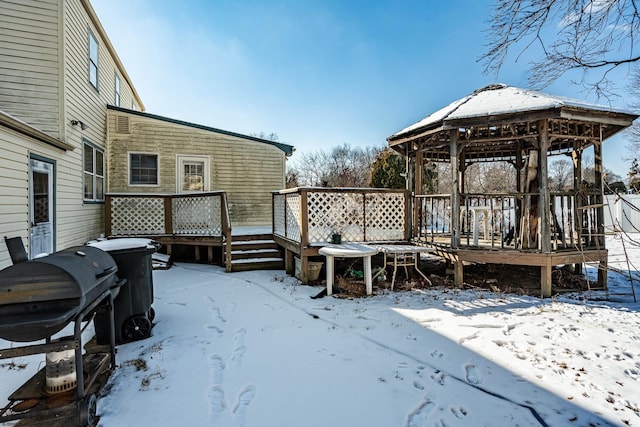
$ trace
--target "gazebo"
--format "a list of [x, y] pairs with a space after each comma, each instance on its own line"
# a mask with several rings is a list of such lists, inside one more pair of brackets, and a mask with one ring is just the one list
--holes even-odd
[[[500, 84], [480, 89], [387, 138], [389, 146], [406, 157], [410, 164], [408, 180], [413, 188], [411, 237], [414, 242], [433, 245], [453, 263], [455, 284], [463, 284], [463, 263], [479, 263], [536, 266], [540, 268], [541, 296], [551, 296], [553, 266], [575, 264], [578, 269], [585, 263], [599, 264], [598, 287], [606, 288], [607, 251], [605, 247], [602, 153], [602, 142], [630, 125], [639, 115], [602, 106]], [[475, 162], [507, 161], [515, 168], [513, 191], [497, 194], [474, 194], [465, 191], [465, 171]], [[570, 191], [551, 192], [549, 185], [549, 158], [556, 155], [569, 155], [573, 165], [573, 182]], [[449, 162], [451, 184], [448, 194], [424, 194], [424, 166], [434, 162]], [[590, 184], [583, 179], [583, 153], [592, 149], [594, 176]]]

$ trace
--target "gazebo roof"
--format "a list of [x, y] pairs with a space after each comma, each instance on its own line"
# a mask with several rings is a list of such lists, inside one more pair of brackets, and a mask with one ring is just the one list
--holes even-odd
[[[457, 129], [461, 130], [461, 139], [472, 137], [476, 142], [481, 138], [488, 142], [500, 139], [503, 144], [510, 138], [514, 141], [520, 139], [525, 139], [537, 133], [536, 122], [543, 119], [550, 119], [582, 126], [586, 125], [589, 129], [584, 133], [576, 128], [569, 136], [574, 140], [584, 136], [591, 141], [601, 133], [603, 140], [629, 126], [638, 115], [606, 106], [588, 103], [568, 98], [550, 95], [541, 92], [509, 86], [497, 83], [475, 91], [469, 95], [446, 106], [387, 138], [390, 146], [399, 150], [401, 145], [410, 142], [442, 143], [442, 132]], [[474, 130], [484, 128], [485, 132], [473, 136]], [[598, 127], [598, 135], [594, 134], [594, 125]], [[487, 129], [506, 128], [496, 132]]]

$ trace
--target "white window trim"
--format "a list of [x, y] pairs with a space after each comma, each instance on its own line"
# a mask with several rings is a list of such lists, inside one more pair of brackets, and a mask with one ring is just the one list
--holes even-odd
[[116, 106], [120, 107], [121, 105], [122, 100], [121, 93], [121, 81], [120, 76], [116, 73], [115, 72], [114, 85], [114, 93], [115, 91], [114, 100], [115, 106]]
[[[97, 38], [90, 29], [88, 33], [89, 34], [88, 41], [88, 79], [90, 84], [97, 90], [99, 90], [99, 59], [100, 45]], [[95, 84], [91, 80], [91, 68], [93, 64], [93, 61], [91, 57], [91, 43], [92, 39], [95, 42], [96, 46], [97, 55], [95, 63], [96, 75], [96, 79]]]
[[183, 178], [182, 176], [183, 170], [182, 166], [184, 162], [204, 162], [204, 187], [203, 191], [209, 191], [210, 187], [210, 156], [199, 155], [177, 154], [176, 157], [176, 193], [186, 193], [182, 189]]
[[[129, 187], [160, 187], [161, 178], [160, 163], [160, 157], [159, 153], [153, 152], [149, 152], [133, 151], [131, 152], [127, 152], [127, 182]], [[131, 184], [131, 154], [151, 155], [155, 155], [157, 158], [157, 184]]]
[[[83, 138], [82, 161], [82, 197], [84, 202], [105, 202], [104, 194], [106, 193], [105, 158], [105, 151], [94, 144]], [[84, 147], [85, 145], [92, 148], [92, 156], [93, 172], [89, 173], [93, 178], [92, 179], [93, 198], [86, 198], [84, 192], [84, 182], [85, 176], [88, 172], [85, 169], [85, 152]], [[103, 174], [99, 176], [97, 172], [96, 153], [98, 152], [102, 153], [102, 166]], [[96, 178], [101, 178], [103, 183], [103, 198], [97, 198], [97, 191]]]

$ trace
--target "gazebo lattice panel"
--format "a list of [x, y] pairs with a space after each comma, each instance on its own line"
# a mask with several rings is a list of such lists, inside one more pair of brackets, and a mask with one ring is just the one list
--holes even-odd
[[195, 235], [218, 236], [222, 235], [221, 200], [220, 196], [211, 196], [207, 197], [183, 197], [172, 199], [173, 232], [178, 235]]
[[128, 198], [117, 198], [112, 200], [111, 207], [111, 234], [115, 236], [122, 235], [151, 234], [165, 234], [164, 202], [162, 198], [142, 197], [130, 197]]
[[405, 206], [405, 199], [403, 194], [393, 193], [384, 193], [380, 194], [368, 194], [366, 197], [366, 241], [395, 241], [404, 239], [404, 224], [406, 215]]

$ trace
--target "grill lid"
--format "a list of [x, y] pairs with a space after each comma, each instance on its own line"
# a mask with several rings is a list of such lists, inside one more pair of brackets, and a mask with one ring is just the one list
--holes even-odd
[[0, 271], [0, 337], [12, 341], [32, 341], [49, 337], [59, 331], [71, 321], [76, 314], [114, 285], [117, 267], [112, 257], [102, 250], [92, 247], [82, 246], [64, 250], [47, 256], [11, 266]]

